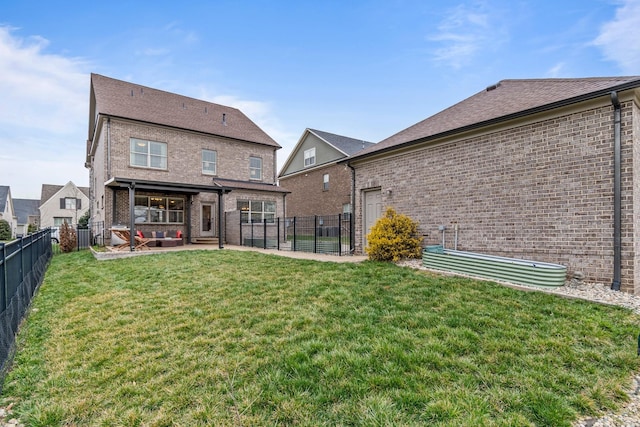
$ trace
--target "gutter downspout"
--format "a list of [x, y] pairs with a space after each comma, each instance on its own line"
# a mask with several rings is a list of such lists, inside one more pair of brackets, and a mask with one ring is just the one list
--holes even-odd
[[355, 200], [356, 178], [356, 172], [354, 167], [347, 161], [347, 165], [351, 170], [352, 174], [351, 193], [351, 202], [350, 225], [350, 253], [353, 255], [355, 252]]
[[616, 90], [611, 92], [611, 101], [614, 108], [614, 231], [613, 229], [614, 237], [613, 241], [614, 249], [614, 266], [613, 279], [611, 287], [612, 290], [620, 291], [621, 283], [621, 107]]
[[107, 117], [107, 180], [112, 178], [111, 173], [111, 146], [110, 117]]

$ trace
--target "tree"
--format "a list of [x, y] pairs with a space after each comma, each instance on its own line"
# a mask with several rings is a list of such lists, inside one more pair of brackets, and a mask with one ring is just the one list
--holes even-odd
[[88, 209], [78, 220], [78, 228], [84, 229], [88, 228], [88, 225], [90, 217], [90, 212]]
[[7, 240], [11, 240], [12, 236], [12, 233], [10, 225], [6, 220], [0, 220], [0, 241]]
[[421, 249], [420, 244], [422, 239], [417, 237], [417, 223], [405, 215], [399, 214], [392, 208], [388, 207], [382, 217], [372, 226], [371, 231], [367, 236], [367, 240], [368, 244], [365, 250], [368, 255], [370, 260], [381, 261], [398, 261], [404, 258], [420, 258], [421, 254]]
[[65, 253], [73, 251], [77, 246], [77, 237], [76, 232], [65, 220], [60, 229], [60, 250]]

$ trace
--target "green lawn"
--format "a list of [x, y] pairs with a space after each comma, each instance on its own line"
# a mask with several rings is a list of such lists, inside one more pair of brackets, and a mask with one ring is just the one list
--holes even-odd
[[2, 404], [14, 403], [14, 412], [27, 426], [291, 426], [404, 426], [521, 426], [534, 425], [569, 426], [576, 417], [614, 408], [625, 400], [631, 376], [640, 366], [636, 351], [640, 319], [627, 310], [535, 292], [524, 292], [486, 282], [439, 276], [381, 263], [323, 263], [248, 252], [224, 251], [187, 251], [98, 262], [86, 251], [55, 256], [19, 339], [19, 350], [4, 386]]

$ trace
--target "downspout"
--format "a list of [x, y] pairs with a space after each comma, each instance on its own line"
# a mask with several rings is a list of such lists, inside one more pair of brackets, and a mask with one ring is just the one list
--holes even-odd
[[110, 128], [110, 117], [108, 117], [107, 120], [107, 180], [112, 178], [111, 177], [111, 142], [110, 133], [111, 135]]
[[621, 107], [616, 90], [611, 92], [611, 101], [614, 108], [614, 231], [613, 229], [614, 237], [613, 243], [614, 247], [614, 264], [613, 281], [611, 287], [612, 290], [620, 291], [621, 283]]
[[351, 169], [352, 174], [351, 191], [351, 202], [350, 225], [350, 253], [353, 255], [355, 252], [355, 200], [356, 178], [356, 173], [355, 168], [351, 166], [350, 162], [346, 162], [347, 166]]

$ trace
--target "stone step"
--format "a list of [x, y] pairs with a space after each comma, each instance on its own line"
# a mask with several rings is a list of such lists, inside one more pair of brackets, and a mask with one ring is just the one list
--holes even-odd
[[191, 241], [195, 244], [218, 244], [220, 240], [216, 237], [192, 237]]

